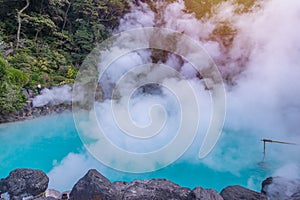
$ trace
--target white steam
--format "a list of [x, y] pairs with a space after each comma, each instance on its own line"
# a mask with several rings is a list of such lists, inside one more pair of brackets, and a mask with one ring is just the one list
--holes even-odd
[[88, 169], [94, 168], [98, 168], [99, 164], [98, 161], [95, 160], [87, 154], [83, 153], [81, 154], [69, 153], [60, 163], [59, 165], [55, 166], [54, 167], [47, 175], [48, 175], [50, 180], [48, 188], [60, 190], [61, 192], [72, 189], [73, 184], [77, 182], [80, 178], [84, 176]]
[[[236, 10], [238, 6], [228, 2], [222, 3], [214, 8], [214, 15], [200, 20], [195, 18], [195, 14], [185, 13], [184, 0], [179, 0], [172, 3], [157, 1], [158, 13], [154, 13], [146, 3], [132, 4], [132, 11], [124, 16], [117, 32], [139, 27], [157, 26], [172, 29], [187, 34], [204, 47], [216, 62], [227, 84], [228, 108], [224, 132], [219, 143], [214, 150], [203, 162], [209, 167], [219, 171], [231, 172], [237, 176], [249, 167], [255, 168], [262, 157], [262, 145], [259, 139], [263, 137], [300, 143], [300, 131], [299, 127], [300, 113], [300, 28], [300, 1], [289, 0], [285, 1], [275, 0], [260, 2], [260, 6], [250, 12], [237, 14]], [[169, 140], [177, 123], [175, 102], [170, 96], [166, 96], [164, 92], [152, 94], [147, 93], [133, 98], [131, 113], [133, 119], [137, 124], [142, 125], [149, 123], [148, 110], [150, 106], [159, 103], [164, 105], [170, 119], [165, 127], [165, 134], [156, 138], [155, 142], [144, 141], [142, 145], [138, 145], [139, 142], [121, 135], [115, 124], [112, 116], [108, 111], [110, 107], [109, 98], [115, 83], [123, 74], [134, 67], [147, 63], [151, 60], [151, 51], [143, 50], [128, 54], [112, 64], [100, 81], [107, 99], [102, 103], [97, 103], [98, 120], [103, 124], [103, 128], [109, 133], [108, 137], [118, 146], [124, 149], [139, 152], [147, 152], [160, 147]], [[211, 101], [208, 91], [204, 87], [196, 72], [188, 63], [174, 55], [170, 54], [164, 64], [168, 65], [181, 72], [194, 86], [200, 110], [201, 125], [198, 137], [183, 159], [194, 162], [198, 154], [199, 147], [203, 134], [207, 127], [211, 113], [210, 105]], [[298, 177], [299, 161], [299, 146], [282, 146], [274, 144], [267, 144], [267, 158], [280, 164], [275, 166], [281, 168], [282, 163], [292, 163], [288, 169], [278, 170], [275, 174], [286, 176], [290, 175]], [[224, 45], [221, 35], [215, 35], [214, 30], [226, 22], [234, 31], [234, 37], [229, 46]], [[70, 155], [49, 174], [53, 180], [66, 172], [60, 168], [70, 165], [76, 161], [86, 159], [79, 156]], [[144, 68], [145, 78], [155, 77], [163, 82], [173, 80], [169, 74], [154, 68]], [[69, 176], [69, 181], [87, 169], [93, 167], [94, 163], [89, 161], [85, 163], [81, 162], [82, 166]], [[134, 88], [136, 84], [134, 77], [120, 88], [120, 93], [128, 88]], [[51, 98], [40, 98], [35, 105], [41, 105], [45, 102], [49, 102]], [[249, 179], [248, 185], [254, 185], [253, 180]], [[93, 133], [93, 127], [89, 127], [91, 134]], [[52, 182], [53, 186], [60, 184]], [[288, 174], [281, 173], [288, 170]], [[174, 85], [179, 83], [174, 81]]]
[[48, 104], [53, 105], [58, 105], [64, 103], [70, 103], [72, 98], [72, 89], [69, 85], [65, 85], [60, 87], [55, 87], [51, 89], [48, 89], [46, 88], [42, 90], [40, 95], [36, 96], [33, 100], [33, 107], [40, 107], [44, 106]]

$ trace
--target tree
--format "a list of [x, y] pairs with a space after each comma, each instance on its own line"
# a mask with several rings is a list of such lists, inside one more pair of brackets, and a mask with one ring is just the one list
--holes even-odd
[[68, 5], [66, 11], [64, 15], [64, 20], [62, 28], [62, 31], [64, 31], [67, 21], [68, 15], [70, 9], [72, 4], [72, 0], [70, 0], [68, 3]]
[[17, 12], [17, 20], [18, 24], [17, 35], [17, 40], [16, 49], [20, 48], [19, 47], [20, 39], [21, 26], [22, 24], [21, 14], [28, 8], [30, 4], [29, 0], [26, 0], [26, 4], [21, 10]]
[[54, 22], [52, 21], [48, 15], [36, 14], [32, 14], [31, 16], [27, 15], [25, 15], [28, 21], [28, 22], [36, 32], [34, 37], [34, 41], [37, 41], [37, 38], [40, 32], [45, 29], [47, 35], [54, 34], [52, 33], [56, 31], [56, 26]]

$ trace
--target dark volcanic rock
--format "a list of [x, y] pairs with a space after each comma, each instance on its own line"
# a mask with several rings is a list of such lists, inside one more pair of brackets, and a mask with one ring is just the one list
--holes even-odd
[[240, 186], [229, 186], [222, 190], [222, 192], [220, 193], [224, 200], [267, 200], [267, 198], [264, 194], [258, 193], [256, 192]]
[[0, 123], [3, 123], [12, 122], [35, 118], [48, 115], [51, 114], [58, 114], [63, 112], [67, 110], [71, 110], [71, 104], [61, 104], [59, 105], [53, 105], [55, 106], [50, 105], [46, 105], [42, 107], [32, 107], [29, 105], [24, 106], [20, 111], [12, 112], [0, 112]]
[[180, 186], [173, 183], [164, 179], [142, 180], [135, 181], [127, 183], [125, 182], [117, 182], [113, 184], [110, 181], [95, 170], [89, 170], [89, 172], [75, 184], [70, 194], [70, 200], [117, 200], [121, 199], [128, 200], [163, 200], [167, 199], [172, 200], [186, 200], [191, 191], [189, 189], [180, 187]]
[[[262, 184], [262, 194], [240, 186], [229, 186], [222, 190], [220, 195], [215, 190], [198, 187], [192, 190], [180, 186], [165, 179], [137, 180], [130, 182], [118, 182], [112, 183], [106, 178], [94, 169], [88, 171], [86, 175], [75, 184], [71, 192], [69, 191], [63, 193], [53, 190], [47, 190], [49, 180], [45, 173], [39, 170], [23, 169], [16, 169], [10, 173], [8, 177], [0, 180], [0, 194], [9, 195], [11, 200], [23, 200], [24, 197], [34, 197], [38, 200], [60, 200], [65, 199], [76, 200], [166, 200], [251, 200], [300, 200], [300, 180], [290, 180], [279, 177], [271, 177], [265, 180]], [[45, 195], [48, 197], [43, 197]]]
[[274, 200], [300, 200], [300, 180], [296, 179], [288, 179], [281, 177], [270, 177], [265, 180], [264, 180], [262, 184], [262, 188], [261, 192], [266, 195], [269, 199]]
[[191, 192], [190, 189], [181, 187], [178, 185], [167, 180], [163, 179], [153, 179], [151, 180], [138, 180], [128, 183], [123, 183], [123, 185], [119, 183], [121, 182], [115, 183], [116, 187], [119, 191], [120, 197], [119, 195], [119, 199], [126, 200], [141, 200], [139, 199], [148, 200], [166, 200], [164, 199], [173, 200], [187, 200], [189, 193]]
[[61, 113], [64, 111], [68, 110], [68, 111], [72, 109], [72, 107], [71, 102], [68, 102], [62, 103], [58, 105], [51, 105], [53, 104], [49, 103], [46, 105], [39, 107], [33, 107], [32, 103], [37, 94], [34, 93], [33, 90], [27, 89], [29, 90], [23, 89], [22, 92], [26, 97], [26, 102], [21, 110], [8, 112], [9, 111], [0, 111], [0, 123], [14, 122], [23, 120], [36, 118], [41, 116], [45, 116], [50, 114]]
[[116, 200], [117, 198], [117, 191], [112, 183], [106, 178], [97, 171], [94, 169], [88, 171], [86, 175], [77, 182], [73, 188], [70, 194], [70, 200]]
[[288, 199], [291, 200], [300, 200], [300, 191], [295, 193]]
[[262, 186], [261, 193], [262, 193], [266, 195], [267, 195], [268, 191], [268, 188], [271, 183], [272, 185], [273, 179], [273, 177], [270, 177], [266, 179], [262, 182]]
[[46, 191], [46, 190], [48, 186], [49, 179], [45, 173], [39, 170], [25, 169], [17, 169], [11, 172], [10, 172], [9, 176], [4, 179], [0, 179], [0, 193], [4, 193], [8, 192], [8, 193], [12, 199], [17, 200], [21, 199], [20, 200], [24, 197], [29, 196], [36, 196]]
[[196, 187], [196, 188], [192, 190], [187, 199], [192, 200], [190, 199], [197, 200], [223, 200], [222, 196], [219, 195], [217, 191], [210, 189], [205, 189], [200, 187]]
[[[193, 195], [191, 190], [180, 186], [165, 179], [139, 180], [134, 181], [130, 182], [115, 182], [113, 185], [110, 181], [95, 170], [89, 170], [89, 172], [75, 184], [70, 194], [70, 200], [122, 200], [165, 200], [165, 199], [172, 200], [196, 200], [198, 196], [204, 195], [212, 197], [218, 197], [217, 192], [211, 190], [203, 191], [198, 190], [200, 189], [195, 189]], [[222, 198], [214, 198], [217, 200], [222, 200]]]

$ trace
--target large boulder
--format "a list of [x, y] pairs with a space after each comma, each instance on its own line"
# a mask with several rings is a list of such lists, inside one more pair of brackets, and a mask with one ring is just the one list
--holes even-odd
[[229, 186], [222, 190], [221, 193], [220, 193], [224, 200], [267, 200], [267, 198], [264, 194], [258, 193], [256, 192], [240, 186]]
[[190, 199], [197, 200], [223, 200], [222, 196], [216, 191], [211, 189], [205, 189], [201, 187], [195, 187], [190, 193], [187, 199], [192, 200]]
[[106, 178], [97, 171], [94, 169], [88, 171], [86, 175], [77, 182], [74, 186], [70, 194], [70, 200], [116, 200], [117, 198], [117, 191], [112, 183]]
[[180, 186], [165, 179], [154, 179], [150, 180], [137, 180], [127, 183], [120, 184], [120, 182], [114, 184], [119, 192], [119, 199], [126, 200], [141, 200], [139, 199], [148, 200], [166, 200], [164, 199], [173, 200], [187, 200], [189, 193], [191, 192], [190, 189], [181, 187]]
[[298, 179], [289, 179], [281, 177], [270, 177], [265, 180], [264, 180], [262, 184], [262, 188], [261, 192], [267, 196], [270, 200], [300, 200], [300, 180]]
[[45, 173], [40, 170], [24, 169], [17, 169], [11, 172], [10, 172], [9, 176], [5, 178], [0, 180], [0, 194], [3, 193], [8, 193], [11, 199], [14, 200], [22, 200], [24, 196], [25, 197], [32, 196], [36, 196], [41, 194], [45, 192], [48, 186], [49, 180], [49, 179]]

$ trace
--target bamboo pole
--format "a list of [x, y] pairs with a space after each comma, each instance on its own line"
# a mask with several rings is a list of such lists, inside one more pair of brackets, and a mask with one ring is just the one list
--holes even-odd
[[289, 142], [282, 141], [276, 140], [274, 140], [262, 138], [261, 141], [263, 141], [264, 144], [263, 151], [264, 156], [263, 159], [264, 160], [266, 153], [266, 144], [267, 142], [272, 143], [276, 143], [290, 145], [298, 145], [297, 143]]

